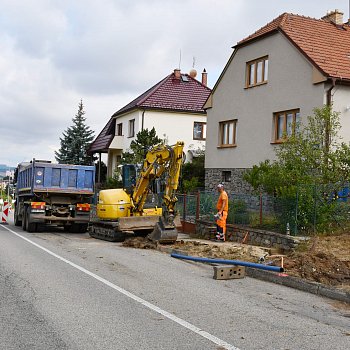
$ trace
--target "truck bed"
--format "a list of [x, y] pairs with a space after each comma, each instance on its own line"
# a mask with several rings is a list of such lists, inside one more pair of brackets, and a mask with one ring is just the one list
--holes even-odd
[[24, 164], [19, 168], [17, 182], [17, 191], [19, 196], [24, 195], [31, 195], [35, 193], [42, 193], [81, 194], [90, 195], [94, 193], [94, 182], [95, 170], [94, 166], [60, 164], [56, 164], [43, 162], [38, 162], [34, 161], [34, 162]]

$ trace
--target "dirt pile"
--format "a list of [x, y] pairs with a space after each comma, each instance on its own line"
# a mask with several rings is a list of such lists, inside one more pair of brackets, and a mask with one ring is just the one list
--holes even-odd
[[322, 252], [306, 254], [294, 254], [294, 256], [286, 257], [284, 267], [288, 274], [295, 276], [322, 283], [328, 285], [349, 287], [350, 291], [350, 261], [345, 261], [339, 260], [335, 255], [328, 255]]
[[133, 238], [128, 238], [121, 244], [125, 247], [135, 248], [142, 249], [156, 249], [158, 244], [147, 239], [148, 238], [142, 237], [131, 237]]
[[309, 244], [302, 249], [291, 254], [285, 260], [285, 268], [288, 274], [309, 280], [319, 282], [328, 285], [339, 287], [350, 291], [350, 234], [344, 234], [339, 236], [331, 236], [314, 238]]

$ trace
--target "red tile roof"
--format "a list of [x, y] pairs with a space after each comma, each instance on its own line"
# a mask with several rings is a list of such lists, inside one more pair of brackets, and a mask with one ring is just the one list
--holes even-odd
[[236, 48], [240, 47], [258, 39], [277, 32], [281, 32], [315, 65], [328, 77], [338, 78], [350, 80], [350, 28], [349, 24], [339, 25], [334, 24], [323, 19], [317, 19], [286, 13], [284, 13], [251, 35], [237, 43]]
[[96, 138], [91, 144], [88, 149], [88, 153], [91, 154], [99, 152], [104, 153], [108, 151], [108, 148], [114, 137], [114, 132], [112, 132], [112, 127], [114, 120], [112, 116], [100, 133]]
[[200, 113], [205, 114], [204, 105], [212, 90], [187, 74], [181, 74], [181, 79], [175, 79], [174, 72], [159, 82], [128, 104], [119, 110], [114, 114], [101, 132], [93, 142], [89, 149], [89, 153], [100, 152], [106, 152], [113, 139], [114, 135], [115, 118], [134, 109], [140, 109], [165, 110], [177, 112]]
[[211, 90], [200, 82], [186, 74], [181, 74], [181, 79], [176, 79], [174, 73], [172, 73], [128, 104], [119, 110], [114, 115], [115, 117], [136, 108], [147, 109], [154, 109], [178, 111], [201, 113], [205, 113], [203, 106], [210, 94]]

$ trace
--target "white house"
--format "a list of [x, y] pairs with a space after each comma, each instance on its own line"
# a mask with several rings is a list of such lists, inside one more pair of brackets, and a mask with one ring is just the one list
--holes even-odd
[[190, 160], [194, 152], [205, 147], [207, 117], [203, 106], [211, 91], [207, 86], [207, 74], [204, 69], [201, 82], [195, 79], [196, 75], [195, 70], [191, 70], [190, 74], [183, 74], [178, 68], [172, 73], [112, 115], [108, 122], [89, 148], [89, 153], [108, 153], [107, 176], [111, 176], [120, 159], [123, 152], [129, 149], [131, 141], [135, 139], [138, 132], [145, 129], [150, 130], [154, 127], [159, 138], [165, 139], [167, 144], [173, 145], [178, 141], [184, 141], [186, 156]]
[[220, 180], [232, 192], [250, 192], [250, 187], [241, 178], [245, 171], [261, 161], [275, 158], [275, 149], [283, 140], [282, 135], [293, 133], [293, 122], [306, 120], [307, 116], [312, 115], [314, 107], [321, 107], [325, 104], [333, 104], [333, 110], [341, 112], [342, 136], [346, 142], [350, 140], [350, 28], [349, 23], [343, 23], [342, 13], [336, 10], [319, 19], [284, 13], [248, 37], [237, 43], [230, 58], [205, 105], [208, 117], [205, 166], [206, 170], [206, 189], [212, 189]]

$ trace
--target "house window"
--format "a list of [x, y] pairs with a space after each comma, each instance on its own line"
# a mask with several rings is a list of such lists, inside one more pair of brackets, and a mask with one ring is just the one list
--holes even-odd
[[118, 124], [117, 125], [117, 134], [115, 135], [119, 136], [122, 136], [123, 134], [123, 125], [124, 124], [120, 123]]
[[206, 123], [202, 122], [194, 122], [193, 135], [193, 139], [196, 140], [205, 140], [206, 138]]
[[134, 137], [135, 135], [135, 119], [131, 119], [133, 120], [129, 120], [129, 130], [128, 137]]
[[298, 125], [300, 121], [300, 112], [299, 108], [294, 110], [291, 110], [274, 113], [274, 142], [281, 142], [289, 136], [293, 135], [297, 130]]
[[219, 147], [231, 147], [236, 145], [236, 129], [237, 119], [228, 121], [220, 122], [219, 125]]
[[266, 56], [267, 57], [260, 58], [253, 61], [247, 62], [246, 67], [246, 87], [251, 87], [267, 83], [268, 77], [268, 57]]
[[222, 182], [231, 182], [231, 171], [222, 171]]

